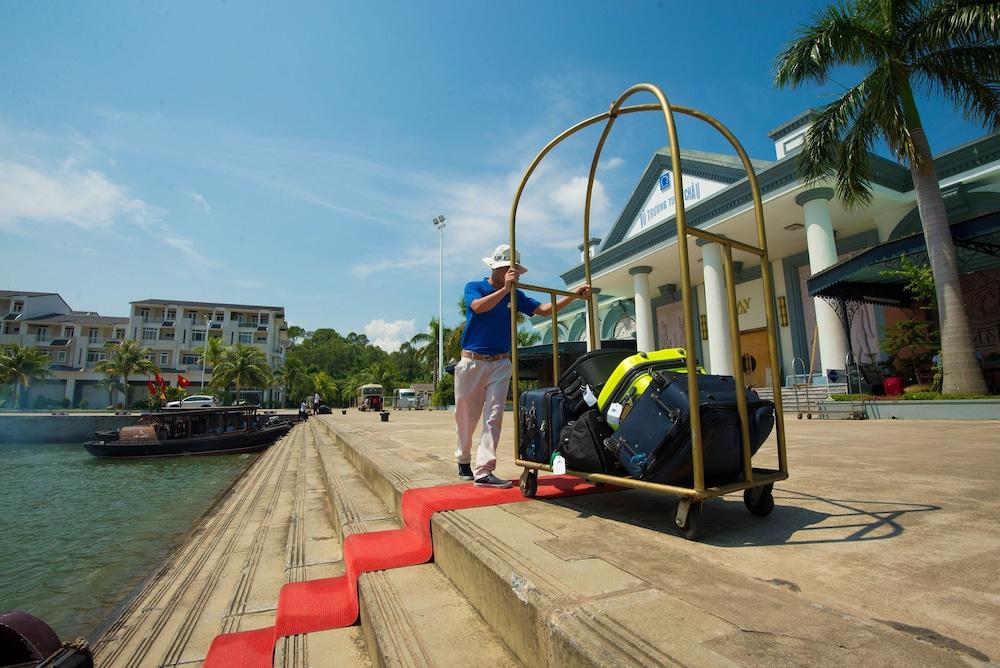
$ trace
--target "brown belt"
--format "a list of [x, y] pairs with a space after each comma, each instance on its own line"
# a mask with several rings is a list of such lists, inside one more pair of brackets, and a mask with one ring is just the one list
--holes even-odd
[[503, 353], [492, 355], [479, 354], [471, 351], [464, 350], [460, 353], [462, 357], [483, 361], [497, 361], [509, 358], [509, 353]]

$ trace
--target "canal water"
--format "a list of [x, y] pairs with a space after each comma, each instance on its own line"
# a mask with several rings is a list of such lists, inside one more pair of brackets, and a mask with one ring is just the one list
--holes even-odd
[[206, 457], [179, 457], [139, 460], [104, 460], [91, 457], [81, 445], [0, 445], [0, 612], [18, 608], [45, 619], [63, 639], [88, 635], [143, 576], [159, 566], [166, 555], [200, 517], [259, 455], [230, 455]]

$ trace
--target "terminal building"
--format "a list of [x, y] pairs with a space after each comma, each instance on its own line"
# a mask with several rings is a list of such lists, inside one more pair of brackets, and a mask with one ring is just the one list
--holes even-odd
[[[882, 357], [878, 340], [886, 325], [912, 315], [904, 308], [906, 293], [882, 273], [905, 255], [920, 263], [925, 251], [913, 185], [908, 168], [874, 154], [869, 156], [873, 198], [867, 208], [845, 209], [835, 196], [833, 181], [806, 184], [796, 169], [797, 156], [815, 112], [808, 111], [771, 132], [776, 160], [753, 160], [761, 190], [779, 328], [780, 384], [805, 374], [811, 363], [815, 377], [842, 380], [849, 355], [860, 364], [876, 364]], [[598, 329], [602, 340], [634, 338], [639, 351], [684, 346], [684, 336], [675, 222], [675, 206], [669, 150], [662, 149], [653, 155], [624, 208], [602, 239], [591, 239], [585, 250], [591, 254], [592, 284], [599, 290]], [[1000, 136], [988, 136], [941, 153], [934, 159], [959, 256], [962, 285], [976, 350], [986, 360], [1000, 359]], [[687, 224], [756, 246], [756, 229], [748, 180], [737, 157], [682, 149], [681, 162]], [[721, 246], [689, 239], [697, 356], [712, 374], [733, 373]], [[771, 384], [759, 257], [734, 250], [739, 335], [748, 383], [758, 386]], [[559, 341], [585, 341], [588, 330], [582, 301], [559, 313]], [[582, 263], [566, 270], [561, 277], [570, 289], [583, 283], [584, 271]], [[535, 317], [532, 322], [546, 344], [552, 341], [551, 319]]]
[[[49, 356], [51, 377], [33, 383], [28, 392], [27, 405], [68, 403], [73, 406], [105, 407], [109, 402], [109, 390], [99, 382], [105, 377], [95, 369], [97, 364], [109, 357], [113, 346], [125, 340], [133, 340], [149, 350], [147, 357], [160, 368], [162, 377], [171, 385], [176, 385], [177, 374], [185, 376], [194, 389], [211, 381], [212, 369], [205, 367], [199, 351], [208, 337], [219, 338], [225, 346], [243, 342], [261, 348], [269, 367], [274, 368], [284, 363], [288, 342], [284, 307], [152, 299], [132, 302], [128, 317], [110, 317], [91, 312], [75, 311], [56, 293], [0, 290], [0, 313], [5, 314], [0, 322], [0, 345], [17, 344], [37, 347]], [[142, 391], [132, 391], [133, 399], [144, 396], [147, 378], [131, 377], [128, 382]]]

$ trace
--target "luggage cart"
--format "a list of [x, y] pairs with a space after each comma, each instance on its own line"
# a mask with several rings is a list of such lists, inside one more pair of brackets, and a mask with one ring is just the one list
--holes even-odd
[[[755, 516], [767, 516], [774, 509], [773, 484], [788, 477], [784, 422], [781, 402], [773, 278], [767, 249], [762, 205], [758, 182], [750, 159], [736, 137], [717, 119], [693, 108], [670, 104], [661, 90], [653, 84], [641, 83], [629, 88], [603, 113], [586, 119], [567, 129], [546, 144], [529, 165], [518, 186], [512, 203], [509, 225], [511, 256], [516, 257], [516, 227], [518, 206], [527, 183], [537, 167], [550, 151], [567, 138], [583, 129], [601, 122], [605, 123], [590, 166], [583, 218], [584, 249], [590, 237], [590, 217], [594, 182], [598, 164], [606, 140], [618, 116], [643, 112], [659, 112], [663, 114], [669, 142], [676, 211], [676, 234], [684, 314], [685, 349], [696, 350], [689, 259], [688, 241], [691, 236], [722, 245], [734, 374], [737, 386], [745, 386], [738, 323], [733, 260], [733, 249], [760, 257], [766, 316], [771, 383], [775, 398], [775, 429], [777, 444], [778, 470], [754, 468], [752, 464], [747, 403], [744, 393], [737, 392], [737, 405], [742, 437], [742, 475], [724, 484], [705, 486], [701, 417], [698, 404], [697, 361], [693, 354], [686, 358], [690, 411], [693, 487], [683, 487], [600, 473], [567, 471], [595, 483], [650, 490], [679, 496], [680, 500], [674, 513], [674, 522], [688, 539], [694, 539], [698, 533], [701, 504], [707, 499], [742, 491], [747, 509]], [[686, 225], [680, 152], [674, 120], [674, 114], [682, 114], [705, 122], [725, 137], [737, 153], [746, 171], [751, 191], [756, 224], [757, 246], [744, 243]], [[519, 289], [549, 294], [552, 305], [553, 378], [559, 377], [557, 316], [555, 306], [557, 295], [586, 300], [588, 350], [600, 348], [600, 341], [596, 321], [597, 305], [595, 292], [588, 299], [569, 291], [518, 282]], [[521, 492], [526, 498], [536, 495], [538, 470], [552, 471], [551, 466], [520, 459], [520, 430], [514, 430], [514, 456], [516, 464], [524, 468], [520, 481]], [[512, 349], [513, 408], [515, 416], [520, 414], [518, 352], [515, 344]], [[640, 92], [652, 93], [657, 102], [624, 106], [627, 99]], [[516, 294], [511, 292], [511, 339], [517, 341]], [[583, 252], [585, 283], [591, 284], [590, 254]]]

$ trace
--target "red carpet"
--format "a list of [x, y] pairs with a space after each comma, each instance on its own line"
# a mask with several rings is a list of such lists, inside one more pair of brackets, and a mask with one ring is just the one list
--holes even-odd
[[[428, 562], [434, 556], [429, 523], [434, 512], [496, 505], [526, 500], [517, 487], [503, 490], [477, 488], [469, 483], [407, 490], [402, 497], [401, 506], [404, 529], [348, 535], [344, 540], [343, 551], [346, 573], [339, 577], [285, 584], [279, 595], [275, 626], [217, 636], [213, 641], [204, 663], [205, 668], [271, 668], [274, 642], [280, 637], [354, 625], [358, 617], [357, 577], [366, 572], [416, 565]], [[573, 476], [548, 476], [539, 478], [537, 498], [556, 498], [618, 489], [611, 487], [599, 488]]]

